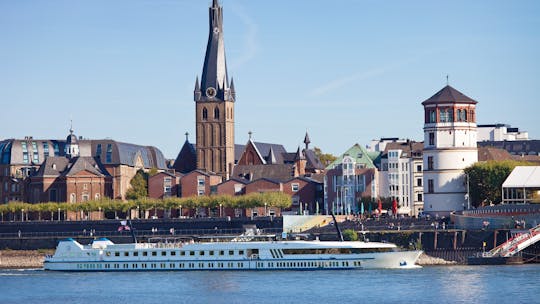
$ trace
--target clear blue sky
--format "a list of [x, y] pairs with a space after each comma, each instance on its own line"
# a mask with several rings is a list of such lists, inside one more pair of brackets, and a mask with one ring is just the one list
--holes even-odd
[[[540, 139], [539, 109], [540, 67], [540, 1], [452, 1], [274, 0], [270, 1], [224, 0], [224, 29], [229, 75], [234, 77], [237, 92], [236, 115], [236, 143], [246, 143], [250, 129], [256, 141], [282, 143], [290, 152], [295, 150], [308, 130], [313, 144], [330, 153], [339, 154], [355, 143], [366, 144], [373, 138], [396, 137], [423, 140], [423, 110], [420, 103], [445, 86], [447, 73], [452, 86], [478, 101], [477, 117], [480, 124], [507, 123], [529, 132], [531, 138]], [[193, 92], [195, 77], [201, 74], [208, 33], [208, 8], [211, 0], [114, 0], [16, 1], [0, 0], [0, 138], [20, 138], [29, 135], [39, 138], [63, 138], [67, 135], [71, 116], [77, 135], [95, 139], [107, 138], [158, 147], [170, 158], [174, 158], [183, 144], [185, 131], [194, 141], [194, 111]]]

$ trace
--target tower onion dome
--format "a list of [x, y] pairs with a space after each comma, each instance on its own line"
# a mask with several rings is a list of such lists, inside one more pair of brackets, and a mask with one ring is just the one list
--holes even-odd
[[66, 139], [66, 143], [67, 145], [74, 144], [78, 144], [78, 142], [77, 138], [74, 134], [73, 131], [74, 133], [73, 129], [69, 129], [70, 133], [67, 137]]

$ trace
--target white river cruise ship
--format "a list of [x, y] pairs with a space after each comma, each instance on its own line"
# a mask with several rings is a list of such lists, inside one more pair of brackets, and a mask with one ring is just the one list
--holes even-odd
[[142, 243], [116, 244], [105, 238], [100, 238], [87, 245], [83, 245], [72, 239], [60, 240], [54, 255], [45, 257], [44, 270], [69, 271], [150, 271], [165, 270], [169, 271], [204, 270], [307, 270], [393, 268], [412, 268], [419, 267], [415, 264], [422, 251], [400, 251], [395, 244], [375, 242], [351, 241], [338, 242], [314, 241], [222, 241], [200, 242], [173, 240], [166, 240], [156, 243]]

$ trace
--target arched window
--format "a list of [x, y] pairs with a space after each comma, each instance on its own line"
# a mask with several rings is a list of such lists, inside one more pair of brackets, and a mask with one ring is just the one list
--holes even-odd
[[205, 120], [208, 118], [208, 112], [206, 108], [203, 108], [202, 113], [202, 119]]
[[76, 197], [75, 193], [71, 193], [70, 197], [70, 201], [71, 203], [75, 203], [76, 201]]
[[465, 122], [467, 121], [467, 112], [465, 109], [461, 111], [461, 120]]
[[216, 106], [215, 108], [214, 111], [214, 119], [219, 119], [220, 113], [219, 114], [219, 110]]

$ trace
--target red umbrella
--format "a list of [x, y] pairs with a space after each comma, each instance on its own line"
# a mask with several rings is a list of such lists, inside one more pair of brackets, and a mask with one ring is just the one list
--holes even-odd
[[393, 215], [397, 215], [397, 201], [394, 199], [392, 203], [392, 211]]
[[378, 205], [377, 210], [378, 208], [380, 214], [382, 211], [382, 203], [380, 199], [378, 201]]

